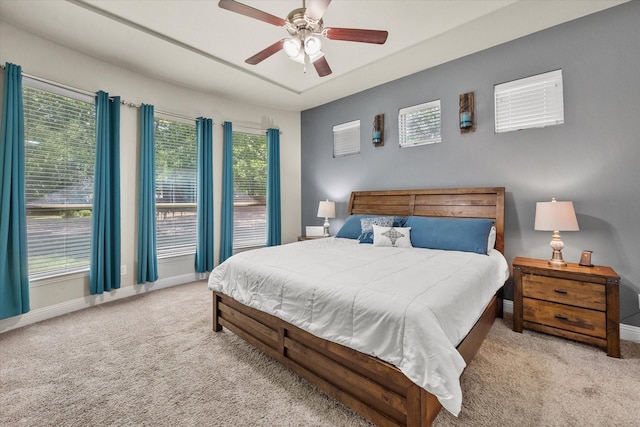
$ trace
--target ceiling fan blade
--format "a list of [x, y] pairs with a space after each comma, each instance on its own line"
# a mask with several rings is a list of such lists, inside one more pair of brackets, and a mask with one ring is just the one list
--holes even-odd
[[220, 0], [218, 4], [219, 7], [224, 9], [262, 21], [277, 26], [284, 26], [287, 22], [283, 19], [275, 16], [268, 13], [233, 0]]
[[249, 58], [244, 61], [251, 65], [256, 65], [274, 54], [282, 50], [284, 42], [287, 39], [283, 39], [278, 41], [261, 51]]
[[320, 78], [328, 75], [332, 73], [332, 71], [330, 67], [327, 62], [326, 58], [323, 54], [323, 56], [313, 62], [313, 64]]
[[305, 15], [312, 20], [317, 21], [321, 19], [323, 15], [331, 0], [308, 0], [305, 12]]
[[380, 44], [385, 44], [389, 32], [381, 30], [353, 29], [355, 28], [326, 28], [326, 38], [333, 40], [338, 40], [358, 42]]

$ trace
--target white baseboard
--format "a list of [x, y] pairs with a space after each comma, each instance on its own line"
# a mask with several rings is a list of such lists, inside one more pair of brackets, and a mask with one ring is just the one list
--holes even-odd
[[640, 327], [624, 324], [620, 324], [620, 337], [622, 340], [626, 340], [640, 343]]
[[25, 326], [55, 317], [93, 306], [116, 300], [161, 289], [206, 279], [208, 274], [196, 273], [190, 273], [188, 274], [160, 279], [158, 281], [149, 283], [123, 287], [110, 292], [98, 295], [92, 295], [37, 309], [28, 312], [22, 315], [0, 320], [0, 333]]
[[[620, 324], [620, 339], [629, 341], [638, 342], [640, 343], [640, 327], [624, 324]], [[503, 311], [509, 313], [513, 313], [513, 302], [509, 300], [503, 300]]]

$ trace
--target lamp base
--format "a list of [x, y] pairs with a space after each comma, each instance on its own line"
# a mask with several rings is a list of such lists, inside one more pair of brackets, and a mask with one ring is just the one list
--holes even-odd
[[548, 262], [549, 265], [556, 267], [563, 267], [567, 266], [567, 264], [564, 260], [550, 259]]
[[559, 231], [555, 230], [553, 234], [553, 237], [550, 243], [552, 250], [552, 256], [549, 261], [549, 265], [557, 267], [564, 267], [568, 265], [564, 260], [562, 254], [562, 250], [564, 245], [560, 237]]
[[329, 230], [330, 225], [328, 219], [329, 218], [325, 218], [325, 221], [323, 225], [323, 237], [330, 237]]

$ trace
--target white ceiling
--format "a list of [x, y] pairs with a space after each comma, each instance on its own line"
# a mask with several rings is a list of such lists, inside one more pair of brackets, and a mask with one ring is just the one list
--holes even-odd
[[[617, 5], [626, 1], [514, 0], [492, 1], [470, 0], [424, 0], [420, 1], [338, 0], [331, 2], [323, 17], [325, 27], [339, 27], [387, 30], [390, 36], [384, 46], [324, 39], [323, 50], [333, 73], [320, 79], [311, 65], [305, 74], [301, 65], [289, 59], [284, 52], [279, 52], [257, 65], [247, 65], [244, 60], [288, 35], [285, 29], [219, 8], [215, 0], [0, 0], [0, 20], [89, 55], [132, 70], [200, 91], [235, 100], [279, 109], [298, 111], [305, 110], [546, 28]], [[302, 0], [271, 1], [239, 0], [245, 4], [283, 18], [292, 10], [302, 6]]]

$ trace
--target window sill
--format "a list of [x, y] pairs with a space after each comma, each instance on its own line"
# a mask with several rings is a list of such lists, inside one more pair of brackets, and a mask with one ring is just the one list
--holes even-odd
[[89, 269], [87, 269], [69, 273], [63, 273], [55, 275], [40, 277], [33, 279], [29, 278], [29, 287], [32, 288], [49, 285], [55, 283], [62, 282], [66, 282], [72, 280], [84, 279], [89, 277]]
[[191, 258], [195, 257], [195, 250], [194, 250], [190, 252], [184, 252], [172, 254], [168, 254], [160, 255], [158, 257], [158, 262], [161, 262], [167, 260], [172, 261], [170, 260], [183, 259]]

